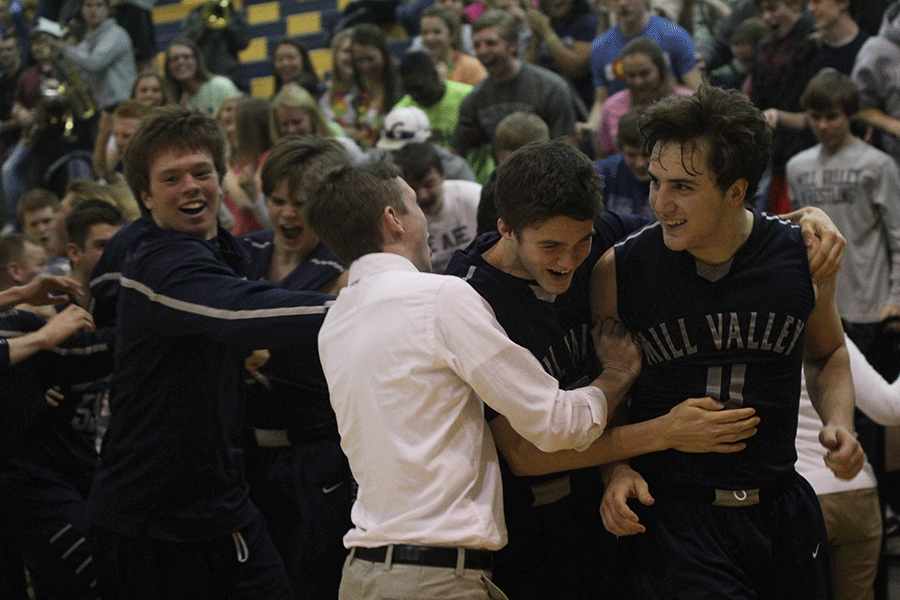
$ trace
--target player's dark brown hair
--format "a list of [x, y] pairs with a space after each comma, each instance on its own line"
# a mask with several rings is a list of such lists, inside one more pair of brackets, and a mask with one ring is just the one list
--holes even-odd
[[641, 120], [641, 130], [646, 138], [646, 150], [651, 153], [656, 144], [675, 143], [681, 145], [684, 169], [689, 173], [698, 171], [690, 159], [701, 143], [707, 146], [706, 165], [718, 187], [724, 191], [741, 178], [749, 182], [745, 198], [753, 198], [771, 155], [772, 134], [761, 111], [752, 105], [748, 98], [737, 90], [725, 90], [703, 84], [694, 95], [666, 98], [650, 107]]
[[565, 216], [579, 221], [596, 220], [602, 212], [602, 182], [591, 161], [581, 152], [566, 142], [558, 141], [531, 143], [516, 151], [498, 167], [494, 199], [497, 209], [497, 216], [518, 235], [527, 227], [537, 226], [549, 219], [559, 216]]

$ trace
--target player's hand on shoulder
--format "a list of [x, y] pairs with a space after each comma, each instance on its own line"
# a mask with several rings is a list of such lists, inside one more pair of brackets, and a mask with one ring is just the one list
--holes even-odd
[[858, 474], [864, 465], [866, 457], [860, 444], [855, 435], [843, 427], [825, 426], [819, 434], [820, 443], [828, 450], [824, 459], [826, 464], [833, 472], [838, 479], [849, 480]]
[[604, 495], [600, 509], [601, 516], [606, 530], [617, 536], [633, 535], [645, 532], [646, 528], [639, 522], [639, 517], [628, 505], [628, 500], [634, 498], [646, 506], [651, 506], [655, 502], [650, 494], [648, 485], [642, 476], [625, 463], [619, 463], [609, 467], [607, 471], [608, 475]]
[[827, 280], [835, 276], [840, 269], [846, 245], [846, 240], [829, 217], [822, 210], [815, 207], [807, 207], [800, 218], [798, 223], [807, 248], [810, 270], [814, 282], [819, 282]]
[[756, 434], [759, 421], [754, 408], [724, 409], [724, 404], [710, 397], [703, 398], [690, 398], [673, 407], [663, 418], [668, 422], [665, 428], [669, 443], [669, 448], [690, 453], [733, 453], [744, 449], [747, 445], [742, 441]]
[[642, 353], [640, 347], [622, 322], [608, 318], [596, 324], [592, 331], [597, 358], [603, 369], [604, 375], [608, 371], [618, 372], [634, 381], [640, 373], [642, 366]]

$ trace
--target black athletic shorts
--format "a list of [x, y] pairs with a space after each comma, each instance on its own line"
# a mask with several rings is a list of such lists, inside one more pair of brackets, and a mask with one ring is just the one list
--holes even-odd
[[647, 529], [646, 533], [619, 538], [628, 572], [639, 599], [730, 600], [826, 600], [831, 597], [827, 534], [819, 503], [811, 486], [800, 475], [794, 474], [773, 494], [763, 494], [759, 504], [742, 507], [718, 506], [686, 495], [650, 491], [656, 500], [652, 506], [632, 506]]

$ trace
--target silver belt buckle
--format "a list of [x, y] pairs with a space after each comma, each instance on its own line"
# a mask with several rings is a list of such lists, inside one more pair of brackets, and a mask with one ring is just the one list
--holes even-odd
[[717, 506], [734, 507], [741, 507], [759, 504], [759, 489], [735, 490], [715, 489], [715, 498], [713, 505]]
[[258, 446], [263, 447], [286, 447], [291, 445], [288, 436], [287, 430], [259, 429], [254, 429], [254, 435]]

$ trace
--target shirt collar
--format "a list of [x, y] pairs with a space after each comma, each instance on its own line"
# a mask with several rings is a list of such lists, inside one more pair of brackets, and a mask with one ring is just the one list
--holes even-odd
[[364, 276], [375, 275], [390, 271], [407, 271], [418, 272], [414, 264], [408, 259], [400, 255], [392, 253], [383, 252], [381, 253], [373, 253], [367, 254], [354, 261], [350, 266], [349, 271], [349, 285], [352, 285]]

